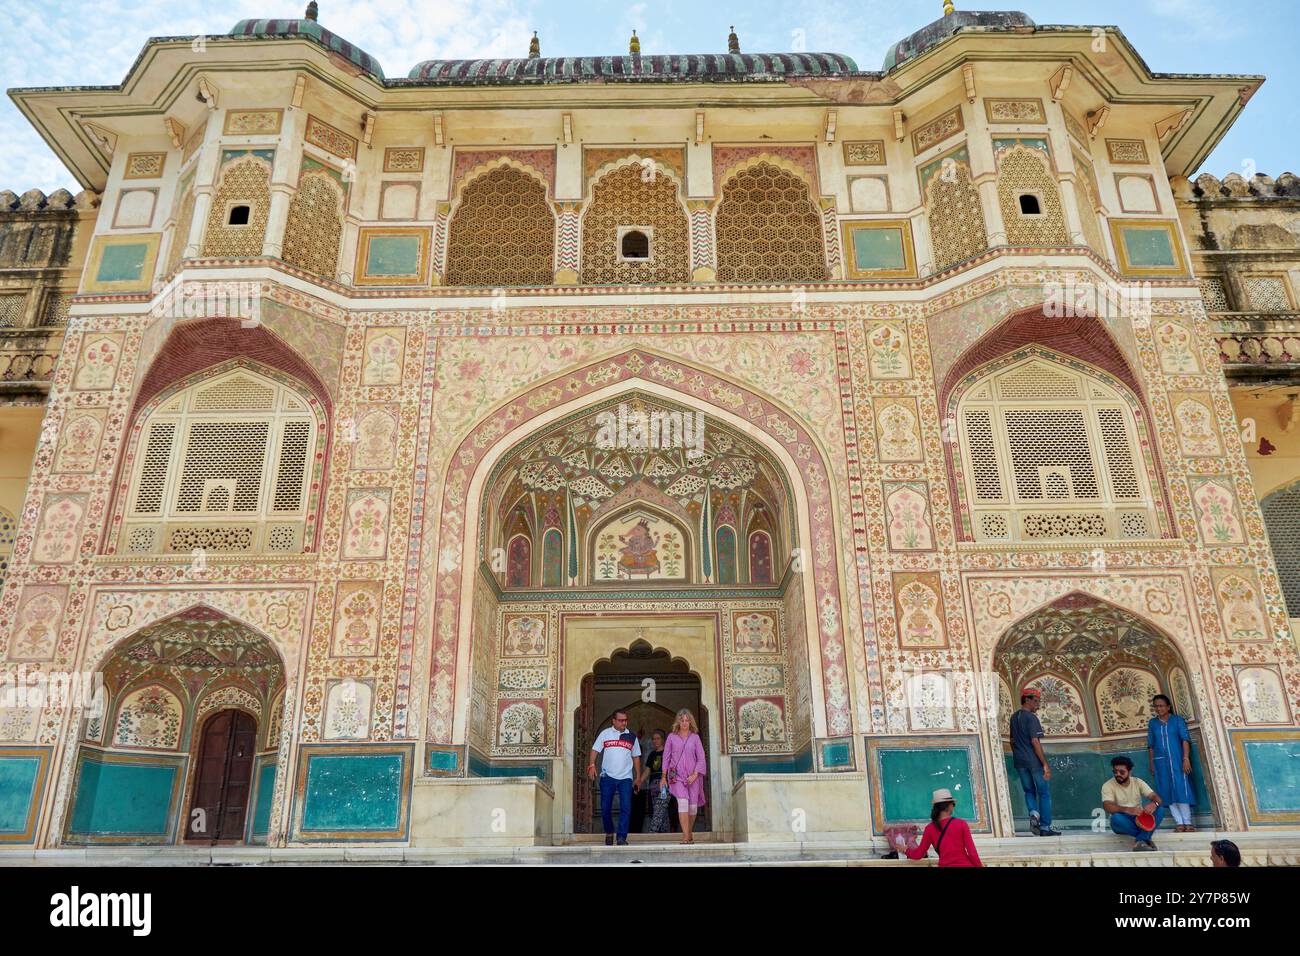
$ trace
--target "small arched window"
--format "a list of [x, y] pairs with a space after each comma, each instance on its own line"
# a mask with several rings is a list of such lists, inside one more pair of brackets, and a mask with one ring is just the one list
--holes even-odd
[[651, 257], [651, 247], [650, 238], [647, 232], [636, 228], [630, 228], [623, 232], [620, 238], [620, 259], [627, 261], [648, 261]]
[[249, 224], [250, 220], [250, 207], [245, 204], [238, 204], [230, 207], [228, 214], [227, 224], [233, 226], [245, 226]]
[[1030, 215], [1037, 216], [1042, 214], [1041, 204], [1038, 196], [1027, 193], [1019, 196], [1019, 207], [1022, 215]]
[[244, 367], [211, 376], [204, 376], [160, 401], [140, 427], [123, 529], [123, 549], [129, 553], [302, 552], [303, 534], [319, 424], [305, 394]]
[[959, 400], [957, 411], [962, 476], [976, 540], [1144, 539], [1157, 535], [1147, 469], [1140, 457], [1137, 427], [1130, 401], [1118, 387], [1101, 377], [1035, 356], [1015, 362], [976, 380]]

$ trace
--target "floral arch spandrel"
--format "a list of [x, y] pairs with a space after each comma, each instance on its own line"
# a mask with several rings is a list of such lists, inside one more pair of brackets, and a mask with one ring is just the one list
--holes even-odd
[[[1175, 647], [1185, 663], [1203, 730], [1204, 756], [1222, 825], [1229, 829], [1244, 825], [1242, 811], [1225, 756], [1230, 750], [1224, 727], [1225, 714], [1239, 709], [1235, 700], [1222, 699], [1217, 693], [1195, 614], [1190, 583], [1185, 572], [1130, 574], [1114, 572], [1097, 576], [1074, 576], [1019, 574], [981, 576], [968, 580], [968, 600], [974, 627], [978, 672], [986, 678], [977, 682], [986, 752], [995, 759], [1002, 755], [1002, 725], [1008, 717], [1000, 712], [994, 656], [1003, 637], [1011, 628], [1032, 617], [1065, 595], [1079, 595], [1128, 612]], [[985, 773], [991, 774], [1003, 835], [1014, 834], [1007, 774], [1002, 760], [990, 759]]]
[[[311, 590], [281, 588], [272, 590], [223, 588], [210, 590], [92, 591], [84, 649], [69, 670], [97, 674], [106, 664], [113, 653], [147, 628], [190, 613], [223, 618], [246, 629], [270, 645], [279, 656], [283, 669], [283, 686], [276, 697], [282, 706], [276, 776], [270, 815], [269, 845], [282, 845], [287, 828], [287, 778], [296, 741], [294, 711], [300, 696], [300, 665], [306, 651], [306, 623]], [[61, 767], [48, 828], [51, 837], [62, 833], [66, 815], [70, 812], [76, 760], [68, 758]], [[77, 754], [85, 709], [76, 701], [67, 711], [68, 720], [61, 730], [66, 754]], [[60, 733], [57, 723], [47, 721], [44, 729]]]
[[825, 455], [820, 446], [799, 421], [769, 399], [705, 370], [647, 349], [633, 349], [566, 372], [518, 393], [478, 422], [452, 453], [439, 507], [437, 564], [431, 620], [422, 625], [432, 629], [427, 738], [438, 743], [463, 739], [467, 722], [470, 636], [470, 605], [480, 510], [478, 503], [491, 469], [500, 458], [539, 427], [590, 404], [636, 390], [694, 406], [760, 442], [783, 466], [795, 494], [796, 541], [805, 549], [805, 623], [810, 648], [816, 639], [821, 668], [811, 667], [814, 717], [818, 735], [848, 733], [851, 728], [849, 695], [833, 501]]

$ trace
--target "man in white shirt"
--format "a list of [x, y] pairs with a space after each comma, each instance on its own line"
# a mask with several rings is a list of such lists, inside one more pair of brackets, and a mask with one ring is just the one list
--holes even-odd
[[612, 726], [602, 731], [593, 743], [588, 766], [588, 778], [595, 779], [597, 774], [596, 763], [597, 754], [601, 756], [600, 782], [601, 809], [606, 845], [613, 845], [615, 836], [612, 815], [612, 801], [616, 790], [619, 796], [619, 818], [617, 832], [617, 845], [627, 845], [633, 790], [637, 788], [636, 780], [639, 776], [641, 749], [635, 734], [628, 729], [628, 714], [620, 709], [613, 714]]

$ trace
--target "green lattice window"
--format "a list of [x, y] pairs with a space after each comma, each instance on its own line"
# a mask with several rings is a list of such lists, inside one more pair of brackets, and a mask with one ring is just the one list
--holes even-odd
[[1300, 481], [1264, 497], [1261, 503], [1264, 519], [1278, 568], [1283, 592], [1289, 616], [1293, 618], [1300, 617]]

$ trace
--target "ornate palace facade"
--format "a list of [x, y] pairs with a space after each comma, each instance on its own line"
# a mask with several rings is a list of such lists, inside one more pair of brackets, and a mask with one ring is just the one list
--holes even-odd
[[[1036, 26], [1021, 13], [950, 13], [894, 46], [879, 72], [832, 53], [721, 54], [609, 57], [421, 62], [403, 78], [307, 19], [242, 21], [225, 37], [150, 40], [121, 87], [11, 90], [18, 106], [99, 202], [53, 371], [23, 501], [15, 509], [0, 608], [1, 677], [28, 694], [0, 712], [0, 841], [30, 847], [172, 843], [506, 845], [561, 842], [592, 827], [584, 751], [616, 707], [645, 732], [687, 705], [699, 715], [710, 763], [708, 828], [735, 840], [868, 839], [888, 823], [924, 817], [933, 786], [951, 786], [976, 832], [1011, 836], [1025, 815], [1003, 736], [1022, 687], [1040, 689], [1064, 825], [1088, 829], [1111, 755], [1143, 752], [1151, 694], [1168, 693], [1194, 729], [1199, 818], [1232, 831], [1300, 823], [1293, 751], [1300, 739], [1300, 665], [1256, 487], [1229, 385], [1296, 384], [1294, 308], [1300, 229], [1288, 182], [1246, 185], [1275, 226], [1220, 249], [1273, 242], [1269, 268], [1216, 259], [1209, 220], [1234, 199], [1188, 182], [1263, 78], [1153, 74], [1117, 29]], [[1192, 270], [1229, 275], [1238, 317]], [[1280, 343], [1227, 355], [1229, 334]], [[1259, 431], [1290, 435], [1280, 410]]]

